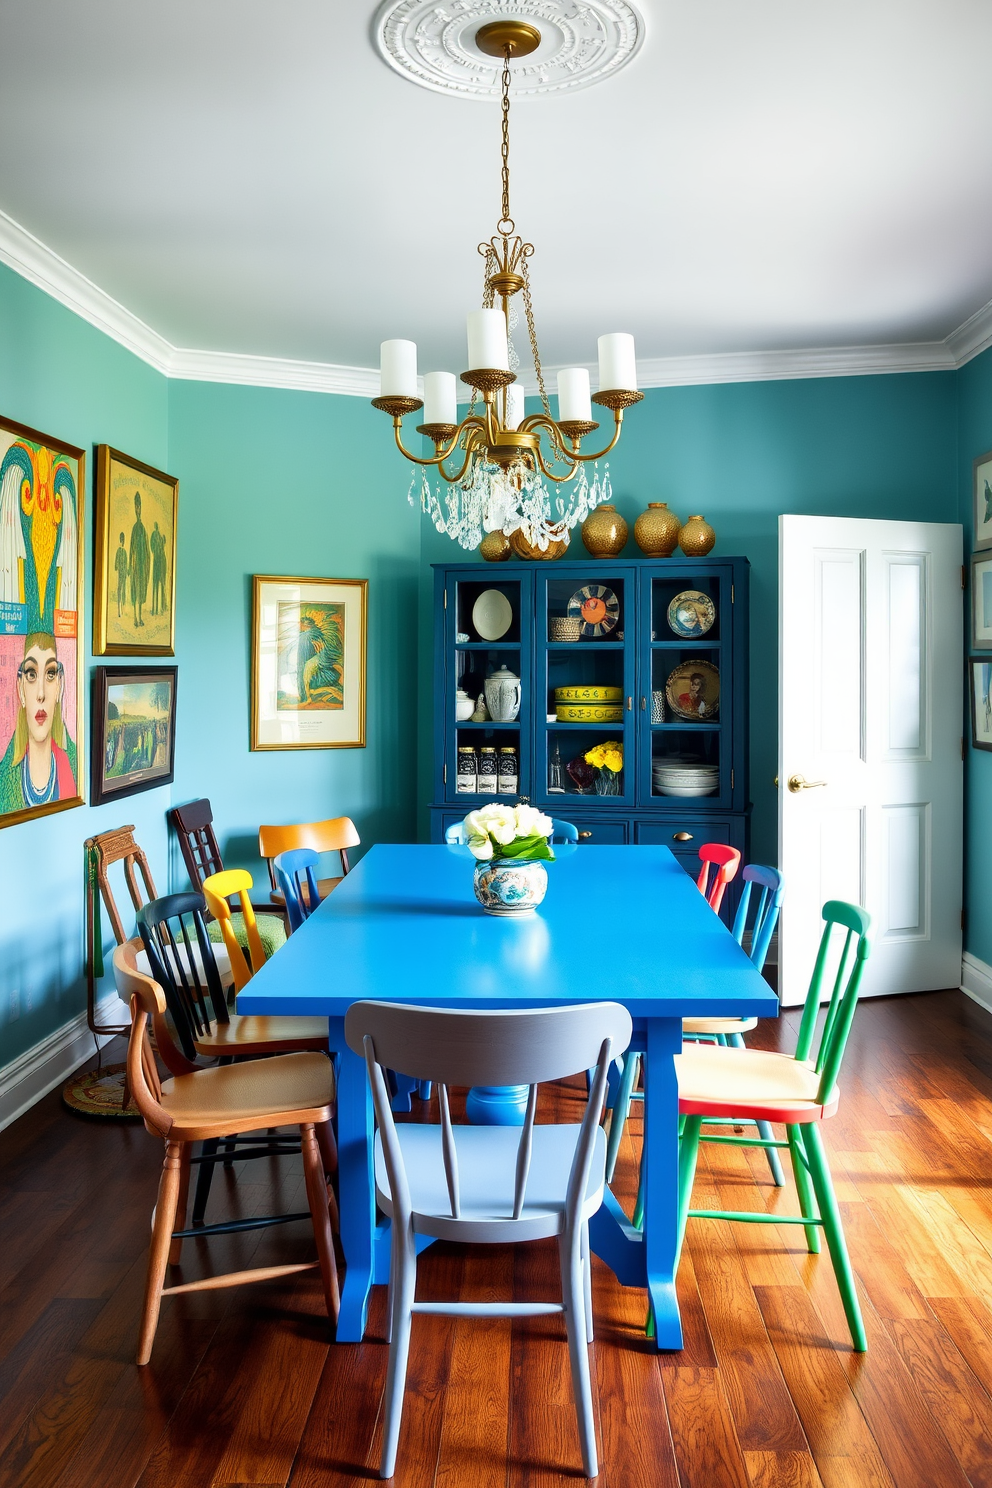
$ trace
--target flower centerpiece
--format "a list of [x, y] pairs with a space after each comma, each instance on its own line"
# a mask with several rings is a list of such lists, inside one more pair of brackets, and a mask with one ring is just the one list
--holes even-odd
[[525, 805], [512, 806], [493, 803], [469, 813], [464, 820], [469, 849], [476, 860], [474, 876], [474, 893], [487, 913], [504, 916], [530, 913], [543, 901], [547, 888], [547, 874], [542, 860], [555, 860], [549, 842], [553, 827], [552, 819], [535, 808]]
[[610, 740], [595, 746], [584, 754], [584, 761], [597, 771], [594, 783], [595, 792], [600, 795], [619, 795], [621, 791], [620, 777], [623, 767], [623, 743], [616, 740]]

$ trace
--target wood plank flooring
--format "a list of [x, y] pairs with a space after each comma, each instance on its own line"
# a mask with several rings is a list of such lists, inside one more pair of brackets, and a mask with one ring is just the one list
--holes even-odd
[[[606, 1488], [992, 1488], [992, 1018], [957, 992], [863, 1003], [857, 1015], [839, 1113], [825, 1133], [865, 1312], [871, 1352], [854, 1356], [828, 1261], [805, 1252], [801, 1228], [691, 1221], [679, 1285], [687, 1341], [681, 1353], [658, 1355], [643, 1337], [645, 1294], [621, 1288], [600, 1262], [594, 1264], [594, 1382]], [[332, 1346], [313, 1273], [258, 1287], [166, 1298], [151, 1365], [140, 1371], [132, 1362], [161, 1146], [139, 1126], [102, 1126], [66, 1113], [56, 1091], [0, 1137], [0, 1488], [338, 1488], [376, 1480], [385, 1366], [384, 1289], [376, 1288], [364, 1344]], [[558, 1318], [478, 1322], [420, 1317], [415, 1324], [396, 1488], [544, 1488], [582, 1480], [563, 1331]], [[557, 1295], [556, 1251], [545, 1243], [487, 1252], [437, 1244], [421, 1260], [421, 1297], [532, 1298]], [[711, 1146], [702, 1151], [695, 1205], [795, 1213], [794, 1189], [774, 1190], [762, 1154]], [[298, 1159], [242, 1164], [217, 1174], [209, 1217], [306, 1207]], [[307, 1228], [296, 1225], [185, 1245], [183, 1277], [310, 1256]], [[633, 1204], [640, 1125], [636, 1106], [621, 1153], [616, 1190], [629, 1211]], [[790, 1013], [755, 1036], [767, 1047], [792, 1046], [797, 1019]], [[579, 1088], [558, 1087], [541, 1114], [569, 1118], [580, 1109]]]

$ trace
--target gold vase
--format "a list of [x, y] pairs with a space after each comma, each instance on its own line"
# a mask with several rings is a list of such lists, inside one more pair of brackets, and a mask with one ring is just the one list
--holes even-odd
[[701, 515], [694, 515], [681, 527], [678, 540], [684, 554], [689, 557], [701, 557], [709, 553], [716, 541], [715, 531], [704, 519]]
[[650, 502], [646, 510], [639, 515], [635, 522], [634, 531], [635, 542], [644, 554], [651, 557], [670, 557], [678, 543], [681, 526], [680, 519], [669, 510], [666, 503]]
[[627, 523], [612, 504], [596, 507], [582, 524], [581, 532], [584, 545], [594, 558], [603, 559], [615, 556], [621, 552], [626, 543], [628, 535]]
[[512, 551], [510, 539], [500, 529], [487, 534], [483, 539], [478, 550], [481, 557], [488, 562], [499, 562], [509, 560]]
[[561, 558], [567, 550], [569, 542], [567, 537], [562, 540], [549, 542], [548, 548], [543, 551], [535, 544], [529, 543], [521, 530], [517, 529], [511, 535], [509, 541], [513, 552], [518, 558], [534, 561], [551, 561]]

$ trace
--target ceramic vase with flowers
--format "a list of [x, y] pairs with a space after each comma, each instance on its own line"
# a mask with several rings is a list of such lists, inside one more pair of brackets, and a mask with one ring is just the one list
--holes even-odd
[[585, 762], [596, 770], [594, 788], [596, 795], [621, 795], [621, 775], [623, 767], [623, 746], [621, 742], [611, 740], [595, 746], [584, 754]]
[[543, 900], [547, 890], [547, 876], [543, 861], [555, 860], [548, 841], [554, 828], [551, 818], [527, 805], [512, 806], [493, 803], [469, 813], [464, 821], [469, 849], [476, 860], [473, 885], [476, 897], [486, 913], [499, 916], [517, 916], [532, 913]]

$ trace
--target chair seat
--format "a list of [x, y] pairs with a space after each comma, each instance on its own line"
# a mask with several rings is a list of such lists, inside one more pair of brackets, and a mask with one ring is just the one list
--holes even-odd
[[[343, 876], [317, 879], [318, 894], [321, 900], [325, 899], [343, 880]], [[309, 906], [309, 889], [306, 880], [301, 875], [300, 887], [301, 895], [305, 905]], [[285, 904], [284, 893], [280, 890], [272, 890], [270, 896], [272, 901], [279, 904]]]
[[719, 1017], [683, 1018], [683, 1035], [722, 1035], [740, 1034], [753, 1030], [757, 1025], [757, 1018]]
[[214, 1023], [208, 1034], [194, 1035], [194, 1046], [201, 1055], [244, 1055], [264, 1052], [277, 1053], [303, 1049], [326, 1050], [328, 1045], [328, 1022], [326, 1018], [270, 1015], [232, 1015], [229, 1024]]
[[332, 1062], [320, 1053], [298, 1052], [237, 1064], [199, 1070], [162, 1081], [161, 1104], [174, 1120], [169, 1135], [171, 1140], [192, 1140], [182, 1132], [193, 1130], [208, 1136], [304, 1122], [329, 1120], [335, 1099], [335, 1083]]
[[[415, 1232], [465, 1242], [502, 1243], [545, 1238], [562, 1232], [567, 1181], [580, 1129], [579, 1125], [535, 1125], [529, 1175], [521, 1219], [512, 1220], [519, 1127], [456, 1126], [454, 1131], [460, 1180], [460, 1220], [453, 1219], [444, 1174], [440, 1125], [408, 1124], [396, 1128], [408, 1176]], [[582, 1217], [587, 1220], [601, 1206], [605, 1177], [606, 1138], [601, 1126], [597, 1131]], [[375, 1173], [378, 1204], [387, 1215], [393, 1212], [378, 1132], [375, 1139]]]
[[[223, 944], [212, 945], [215, 962], [222, 986], [227, 989], [233, 986], [233, 975], [227, 950]], [[146, 951], [142, 948], [136, 954], [135, 963], [136, 969], [148, 977], [153, 975]], [[194, 965], [196, 969], [198, 981], [203, 984], [206, 978], [199, 948], [195, 943], [192, 948]], [[180, 944], [178, 948], [184, 969], [188, 970], [185, 945]]]
[[[285, 923], [281, 915], [274, 913], [266, 914], [260, 913], [256, 919], [256, 923], [266, 960], [286, 942], [287, 937]], [[237, 942], [243, 951], [250, 952], [243, 913], [231, 914], [231, 922]], [[210, 920], [206, 927], [208, 936], [213, 946], [223, 945], [223, 931], [220, 921]]]
[[722, 1115], [754, 1120], [768, 1120], [783, 1123], [802, 1124], [823, 1119], [836, 1111], [839, 1093], [836, 1087], [830, 1105], [822, 1108], [816, 1101], [820, 1075], [808, 1064], [779, 1053], [710, 1045], [687, 1045], [675, 1059], [679, 1093], [679, 1110], [682, 1115]]

